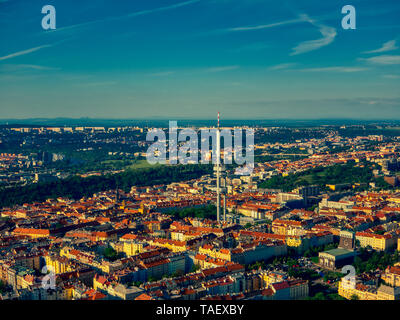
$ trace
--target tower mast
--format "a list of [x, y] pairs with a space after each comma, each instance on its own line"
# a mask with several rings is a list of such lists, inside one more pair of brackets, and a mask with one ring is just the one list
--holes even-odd
[[218, 224], [220, 221], [220, 120], [219, 122], [220, 117], [220, 113], [218, 111], [218, 119], [217, 138], [217, 148], [216, 152], [217, 160], [216, 169], [217, 189], [217, 218]]

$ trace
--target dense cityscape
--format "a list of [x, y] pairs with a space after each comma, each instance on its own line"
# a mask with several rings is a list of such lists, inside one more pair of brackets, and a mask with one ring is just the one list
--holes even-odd
[[[308, 126], [255, 126], [255, 167], [250, 175], [235, 175], [235, 165], [227, 165], [220, 177], [221, 195], [219, 206], [217, 200], [217, 180], [212, 166], [203, 164], [151, 165], [146, 161], [146, 132], [152, 127], [57, 127], [2, 125], [0, 129], [1, 222], [0, 227], [0, 288], [2, 300], [343, 300], [398, 300], [400, 296], [400, 215], [399, 164], [400, 138], [395, 124], [376, 124]], [[355, 271], [355, 286], [346, 286], [344, 267], [351, 265]], [[228, 151], [221, 145], [221, 156]]]
[[397, 309], [400, 295], [400, 0], [356, 0], [348, 1], [292, 0], [275, 1], [261, 0], [79, 0], [0, 0], [0, 306], [25, 319], [34, 316], [96, 317], [119, 316], [142, 319], [233, 319], [325, 317], [368, 317], [373, 308], [382, 315], [391, 306]]

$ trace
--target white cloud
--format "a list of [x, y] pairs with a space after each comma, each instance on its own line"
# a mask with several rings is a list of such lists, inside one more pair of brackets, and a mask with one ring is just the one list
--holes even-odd
[[385, 43], [384, 43], [382, 47], [378, 49], [364, 52], [364, 53], [368, 54], [373, 53], [380, 53], [384, 52], [391, 51], [398, 49], [398, 47], [396, 44], [396, 40], [392, 40]]
[[328, 45], [332, 43], [336, 37], [337, 33], [335, 28], [319, 24], [305, 14], [300, 15], [302, 20], [308, 22], [319, 29], [319, 31], [323, 37], [319, 39], [306, 41], [302, 42], [295, 47], [290, 55], [297, 55], [316, 50], [320, 48]]
[[157, 12], [164, 11], [181, 7], [196, 3], [197, 3], [201, 0], [190, 0], [188, 1], [182, 2], [168, 6], [156, 8], [154, 9], [144, 10], [126, 15], [126, 17], [131, 17], [143, 15], [152, 13]]
[[98, 82], [93, 82], [81, 83], [77, 83], [76, 86], [89, 87], [95, 87], [110, 86], [114, 85], [118, 82], [114, 81], [100, 81]]
[[308, 22], [319, 29], [319, 31], [323, 37], [319, 39], [307, 41], [301, 43], [296, 46], [291, 54], [292, 55], [296, 55], [311, 51], [316, 50], [329, 44], [333, 42], [337, 34], [336, 29], [332, 27], [321, 25], [316, 22], [307, 15], [305, 14], [301, 14], [298, 19], [286, 20], [269, 24], [265, 24], [252, 26], [237, 27], [220, 30], [215, 32], [217, 33], [245, 31], [250, 31], [266, 29], [282, 26], [286, 25], [299, 23], [304, 22]]
[[171, 75], [175, 73], [174, 71], [167, 71], [163, 72], [160, 72], [148, 74], [151, 76], [155, 76], [159, 77]]
[[239, 66], [235, 65], [231, 66], [216, 67], [208, 68], [204, 71], [209, 72], [222, 72], [227, 71], [234, 70], [239, 68]]
[[301, 18], [298, 19], [288, 20], [274, 23], [270, 24], [259, 25], [255, 26], [239, 27], [231, 28], [225, 30], [227, 31], [245, 31], [258, 30], [272, 28], [280, 26], [285, 25], [302, 22], [305, 21]]
[[400, 75], [386, 74], [382, 76], [383, 78], [390, 79], [400, 79]]
[[0, 65], [0, 69], [4, 70], [5, 71], [11, 71], [30, 70], [38, 70], [42, 71], [53, 70], [60, 70], [60, 68], [49, 67], [40, 65], [26, 64], [5, 64], [1, 66]]
[[256, 42], [258, 43], [252, 43], [235, 48], [230, 50], [232, 52], [248, 52], [261, 50], [272, 47], [270, 43], [260, 42]]
[[129, 18], [139, 16], [150, 14], [152, 13], [165, 11], [186, 6], [192, 4], [199, 2], [201, 0], [188, 0], [190, 1], [186, 1], [171, 5], [168, 6], [151, 9], [134, 12], [121, 16], [107, 17], [103, 19], [100, 19], [86, 22], [55, 29], [56, 30], [51, 30], [48, 32], [53, 32], [69, 30], [87, 26], [94, 24], [108, 21], [112, 21]]
[[313, 68], [297, 69], [298, 71], [307, 72], [334, 72], [349, 73], [367, 71], [368, 69], [369, 68], [353, 67], [336, 66], [334, 67], [327, 67]]
[[336, 29], [331, 27], [325, 26], [319, 26], [319, 30], [321, 34], [323, 37], [319, 39], [313, 40], [305, 41], [299, 44], [294, 48], [293, 47], [293, 52], [289, 55], [297, 55], [316, 50], [332, 43], [334, 40], [337, 34]]
[[400, 64], [400, 55], [380, 55], [382, 56], [377, 56], [369, 58], [361, 58], [358, 60], [362, 60], [367, 62], [370, 63], [382, 65], [393, 65]]
[[17, 52], [1, 57], [0, 56], [0, 61], [1, 61], [13, 58], [19, 56], [25, 55], [42, 49], [45, 48], [53, 46], [51, 45], [43, 45], [41, 46], [40, 46], [32, 48]]
[[268, 68], [270, 70], [278, 70], [287, 69], [296, 65], [298, 64], [294, 63], [281, 63], [283, 64], [279, 64]]

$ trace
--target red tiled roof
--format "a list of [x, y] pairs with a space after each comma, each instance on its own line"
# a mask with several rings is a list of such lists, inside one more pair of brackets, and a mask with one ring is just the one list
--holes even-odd
[[280, 290], [286, 289], [289, 288], [289, 285], [287, 281], [282, 281], [284, 282], [276, 283], [275, 283], [271, 285], [275, 290], [275, 291]]
[[144, 293], [135, 298], [135, 300], [155, 300], [154, 298], [147, 294]]

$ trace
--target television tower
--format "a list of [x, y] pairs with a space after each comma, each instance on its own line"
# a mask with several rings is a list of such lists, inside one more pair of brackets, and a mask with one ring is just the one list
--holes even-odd
[[224, 167], [221, 164], [220, 156], [221, 152], [221, 147], [220, 126], [220, 114], [218, 111], [218, 125], [216, 135], [217, 142], [216, 151], [216, 165], [214, 166], [214, 170], [216, 173], [217, 196], [216, 206], [217, 208], [217, 221], [220, 222], [221, 218], [221, 193], [223, 193], [224, 199], [223, 219], [226, 221], [226, 199], [225, 192], [226, 185], [224, 185], [224, 187], [221, 191], [221, 181], [222, 171], [224, 171]]
[[218, 111], [218, 126], [216, 134], [217, 141], [216, 154], [217, 157], [216, 162], [216, 174], [217, 194], [217, 218], [218, 224], [220, 221], [220, 114]]

